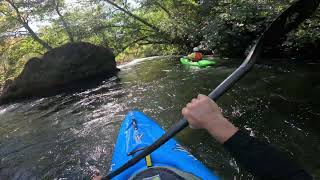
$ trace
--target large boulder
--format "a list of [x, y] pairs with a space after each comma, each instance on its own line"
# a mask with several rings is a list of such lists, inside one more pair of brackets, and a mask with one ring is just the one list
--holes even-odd
[[54, 49], [44, 54], [42, 58], [31, 58], [25, 65], [23, 70], [19, 76], [13, 80], [8, 80], [4, 85], [0, 99], [1, 104], [14, 101], [20, 99], [45, 96], [49, 94], [59, 93], [62, 88], [75, 84], [74, 82], [80, 81], [89, 83], [91, 81], [83, 81], [85, 80], [107, 77], [115, 74], [118, 70], [116, 66], [115, 58], [111, 50], [107, 48], [98, 46], [88, 43], [80, 42], [82, 43], [70, 43]]

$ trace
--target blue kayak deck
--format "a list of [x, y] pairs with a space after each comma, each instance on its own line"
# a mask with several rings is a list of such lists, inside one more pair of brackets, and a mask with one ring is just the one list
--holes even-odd
[[[150, 145], [162, 135], [166, 132], [154, 121], [141, 112], [137, 111], [132, 111], [128, 113], [123, 122], [120, 129], [113, 154], [111, 167], [110, 168], [110, 172], [118, 168], [139, 153], [146, 147]], [[171, 139], [150, 155], [151, 157], [152, 167], [169, 167], [178, 169], [182, 171], [190, 173], [202, 179], [218, 179], [218, 177], [209, 170], [199, 161], [173, 139]], [[147, 162], [144, 158], [136, 164], [112, 179], [129, 179], [133, 175], [143, 170], [147, 169]]]

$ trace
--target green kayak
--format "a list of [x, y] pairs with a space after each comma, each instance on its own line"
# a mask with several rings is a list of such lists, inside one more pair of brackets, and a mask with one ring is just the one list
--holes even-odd
[[197, 62], [190, 61], [189, 59], [185, 58], [180, 58], [180, 62], [185, 65], [194, 66], [201, 67], [205, 67], [210, 66], [216, 64], [216, 62], [211, 60], [205, 59], [203, 59]]

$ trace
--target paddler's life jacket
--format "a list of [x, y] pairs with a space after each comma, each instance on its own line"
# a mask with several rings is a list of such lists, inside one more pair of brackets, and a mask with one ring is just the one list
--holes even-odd
[[202, 53], [198, 52], [193, 52], [192, 54], [188, 55], [188, 58], [193, 61], [198, 61], [202, 59]]
[[193, 61], [198, 61], [202, 59], [202, 53], [200, 52], [195, 52], [195, 55]]

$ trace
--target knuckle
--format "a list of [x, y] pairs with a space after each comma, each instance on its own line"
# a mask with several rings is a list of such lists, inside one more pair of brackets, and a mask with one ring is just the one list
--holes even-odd
[[207, 102], [211, 102], [211, 99], [209, 97], [205, 97], [204, 100]]
[[189, 113], [188, 109], [187, 108], [183, 108], [182, 111], [183, 116], [184, 115], [188, 115]]

